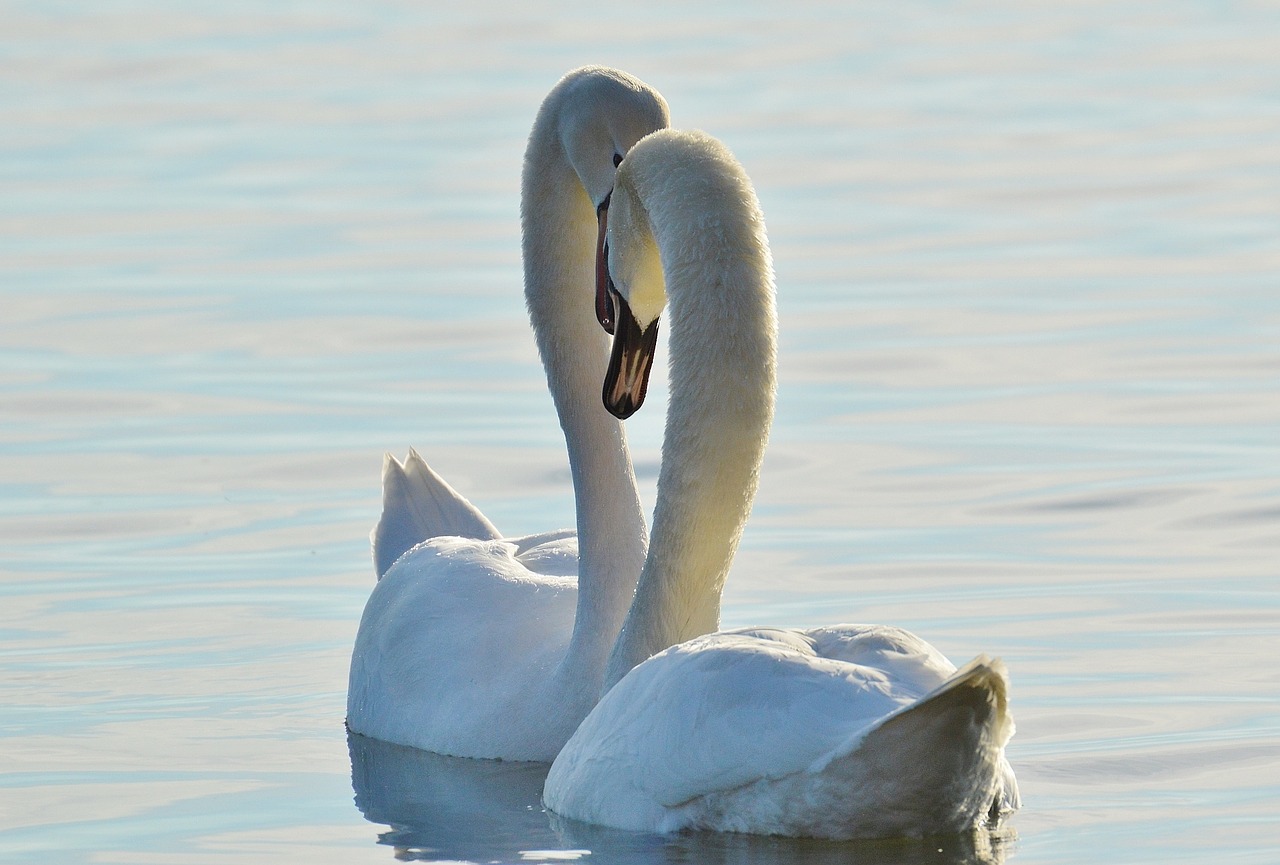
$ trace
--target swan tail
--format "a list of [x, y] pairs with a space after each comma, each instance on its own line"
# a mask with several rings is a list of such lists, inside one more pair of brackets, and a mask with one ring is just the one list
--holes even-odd
[[457, 536], [485, 540], [497, 539], [501, 534], [481, 512], [434, 471], [416, 451], [411, 449], [403, 463], [390, 454], [384, 456], [382, 485], [383, 491], [383, 507], [381, 517], [371, 536], [376, 573], [379, 580], [403, 553], [429, 538], [441, 536]]
[[1002, 750], [1015, 729], [1008, 711], [1008, 679], [1003, 662], [981, 655], [929, 694], [891, 716], [864, 736], [853, 749], [833, 758], [821, 771], [838, 783], [842, 775], [850, 774], [851, 789], [876, 792], [873, 799], [881, 804], [879, 814], [858, 817], [863, 826], [878, 825], [883, 834], [931, 834], [964, 831], [980, 825], [994, 825], [1020, 805], [1017, 783]]

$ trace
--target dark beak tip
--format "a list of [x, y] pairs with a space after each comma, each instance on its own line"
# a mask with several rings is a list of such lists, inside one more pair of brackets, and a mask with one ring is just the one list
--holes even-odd
[[632, 402], [629, 398], [620, 403], [616, 404], [606, 403], [606, 407], [613, 416], [620, 420], [627, 420], [637, 412], [641, 406], [643, 402]]
[[616, 314], [614, 322], [616, 331], [602, 390], [603, 403], [606, 409], [619, 420], [626, 420], [641, 408], [645, 400], [658, 330], [656, 319], [645, 329], [640, 327], [624, 298], [616, 290], [612, 292]]

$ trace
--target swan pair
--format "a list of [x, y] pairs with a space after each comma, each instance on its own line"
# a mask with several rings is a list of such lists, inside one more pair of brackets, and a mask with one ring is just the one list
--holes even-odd
[[[365, 610], [352, 662], [347, 721], [355, 732], [449, 754], [553, 761], [543, 796], [548, 808], [566, 817], [622, 828], [665, 832], [691, 828], [827, 837], [860, 837], [962, 831], [1016, 807], [1018, 790], [1002, 751], [1011, 731], [1003, 666], [981, 657], [959, 672], [930, 645], [899, 629], [853, 625], [806, 631], [758, 629], [718, 633], [720, 594], [751, 504], [773, 412], [776, 336], [772, 266], [762, 218], [751, 183], [730, 153], [710, 136], [666, 130], [666, 107], [655, 91], [616, 71], [592, 68], [567, 75], [546, 99], [530, 138], [523, 185], [526, 292], [535, 333], [568, 445], [578, 511], [579, 560], [567, 532], [508, 540], [416, 456], [384, 464], [384, 513], [373, 542], [381, 578]], [[641, 406], [651, 366], [658, 316], [666, 308], [670, 320], [671, 386], [652, 545], [648, 547], [622, 428], [599, 405], [624, 418]], [[598, 318], [616, 333], [607, 368]]]

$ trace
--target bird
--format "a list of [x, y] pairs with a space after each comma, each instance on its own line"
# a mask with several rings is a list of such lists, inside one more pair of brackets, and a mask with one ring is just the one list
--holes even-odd
[[549, 92], [538, 111], [525, 151], [521, 191], [522, 243], [526, 305], [566, 443], [575, 497], [577, 528], [508, 539], [413, 450], [403, 462], [389, 455], [383, 461], [383, 512], [372, 536], [377, 581], [363, 611], [351, 658], [346, 720], [352, 733], [450, 756], [550, 762], [601, 694], [606, 661], [632, 596], [647, 545], [647, 533], [623, 426], [599, 404], [599, 381], [607, 365], [607, 339], [595, 321], [593, 297], [616, 167], [636, 140], [669, 124], [669, 107], [657, 90], [621, 70], [592, 65], [568, 72]]
[[601, 396], [620, 418], [641, 408], [660, 314], [670, 318], [670, 391], [651, 541], [632, 605], [610, 658], [605, 694], [554, 760], [544, 788], [544, 805], [562, 818], [630, 830], [666, 833], [689, 829], [837, 839], [955, 834], [993, 823], [1020, 804], [1016, 780], [1003, 752], [1014, 726], [1008, 710], [1008, 679], [1003, 663], [982, 654], [959, 670], [926, 641], [896, 626], [846, 624], [803, 630], [758, 627], [718, 632], [720, 594], [753, 500], [774, 404], [776, 357], [775, 281], [764, 221], [753, 186], [739, 162], [721, 142], [703, 133], [668, 130], [654, 131], [631, 148], [616, 173], [599, 294], [606, 295], [614, 342]]

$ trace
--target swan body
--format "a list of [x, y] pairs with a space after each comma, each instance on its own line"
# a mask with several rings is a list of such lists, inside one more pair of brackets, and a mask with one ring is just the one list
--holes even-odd
[[567, 74], [545, 98], [529, 138], [522, 180], [522, 232], [526, 303], [566, 442], [575, 495], [577, 530], [505, 539], [487, 519], [412, 452], [406, 462], [385, 459], [383, 515], [372, 536], [378, 580], [364, 610], [352, 654], [346, 720], [353, 733], [454, 756], [549, 762], [599, 697], [608, 655], [631, 599], [648, 541], [622, 426], [599, 405], [599, 382], [606, 365], [606, 341], [592, 314], [592, 296], [616, 165], [639, 138], [668, 124], [668, 107], [656, 91], [622, 71], [588, 66]]
[[1007, 684], [1002, 664], [981, 656], [959, 671], [926, 642], [903, 630], [881, 626], [841, 625], [811, 630], [754, 629], [710, 634], [672, 647], [635, 668], [618, 683], [591, 712], [554, 763], [544, 793], [547, 806], [563, 816], [622, 829], [662, 832], [696, 829], [839, 839], [962, 833], [1017, 807], [1017, 786], [1002, 750], [1013, 729], [1007, 710]]
[[[614, 354], [604, 390], [605, 402], [629, 414], [643, 397], [645, 336], [666, 304], [672, 313], [670, 404], [652, 541], [633, 604], [611, 659], [607, 680], [612, 686], [555, 759], [547, 779], [543, 802], [560, 816], [624, 829], [664, 832], [694, 829], [833, 838], [913, 836], [969, 830], [1018, 806], [1017, 784], [1002, 751], [1013, 731], [1003, 664], [982, 656], [959, 670], [932, 646], [904, 630], [885, 626], [845, 625], [803, 631], [763, 628], [716, 633], [719, 590], [755, 489], [760, 454], [744, 444], [767, 436], [773, 396], [772, 354], [775, 337], [772, 272], [759, 208], [746, 175], [720, 142], [699, 133], [657, 131], [636, 145], [619, 168], [607, 236], [609, 288], [616, 311]], [[717, 536], [706, 530], [724, 520], [725, 506], [699, 501], [698, 491], [712, 485], [735, 502], [736, 527]], [[703, 463], [723, 449], [755, 461], [726, 482], [723, 466]]]

